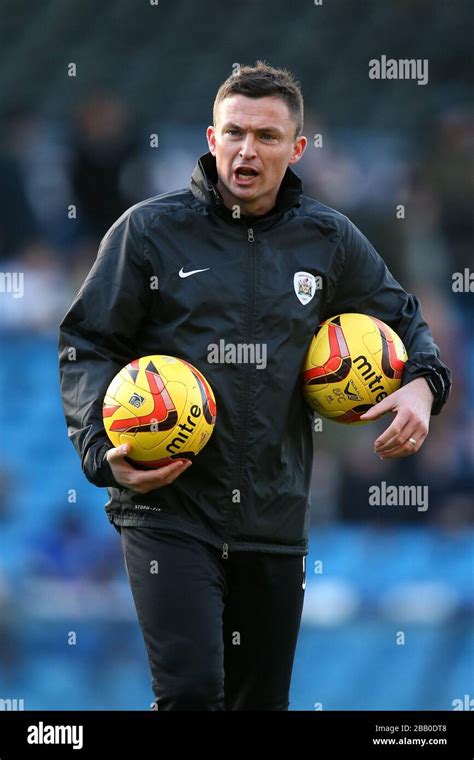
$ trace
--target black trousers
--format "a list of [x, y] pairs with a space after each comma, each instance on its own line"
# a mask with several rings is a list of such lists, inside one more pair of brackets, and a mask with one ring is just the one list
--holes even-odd
[[305, 558], [288, 555], [251, 552], [230, 552], [226, 559], [219, 550], [186, 535], [148, 527], [122, 527], [121, 533], [125, 562], [139, 622], [146, 646], [152, 677], [152, 684], [157, 710], [288, 710], [289, 687], [303, 604], [305, 581]]

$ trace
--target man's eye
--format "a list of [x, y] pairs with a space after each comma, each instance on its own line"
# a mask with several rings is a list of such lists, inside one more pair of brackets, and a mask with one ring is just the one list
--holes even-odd
[[276, 139], [275, 136], [268, 133], [264, 133], [263, 135], [262, 133], [262, 138], [266, 139], [267, 140], [271, 140]]
[[238, 130], [231, 129], [227, 129], [225, 133], [237, 135], [240, 134]]

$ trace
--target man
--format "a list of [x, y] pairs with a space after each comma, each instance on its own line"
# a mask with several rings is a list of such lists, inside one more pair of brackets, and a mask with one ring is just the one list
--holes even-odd
[[[207, 129], [209, 152], [197, 162], [190, 188], [143, 201], [123, 215], [103, 238], [97, 260], [61, 326], [60, 361], [63, 398], [69, 432], [89, 481], [109, 488], [108, 517], [121, 533], [127, 571], [148, 653], [157, 710], [287, 710], [290, 680], [303, 603], [312, 459], [311, 413], [302, 400], [299, 372], [312, 337], [320, 321], [339, 312], [354, 311], [375, 315], [393, 327], [405, 342], [409, 355], [401, 389], [375, 406], [366, 416], [369, 420], [392, 410], [396, 417], [375, 443], [375, 451], [384, 458], [404, 456], [417, 452], [427, 435], [430, 413], [438, 413], [447, 397], [450, 379], [414, 296], [408, 295], [392, 277], [374, 249], [344, 215], [302, 195], [302, 183], [289, 167], [300, 160], [308, 142], [303, 135], [303, 102], [300, 90], [290, 73], [259, 62], [255, 67], [243, 67], [219, 88], [214, 107], [214, 124]], [[135, 469], [127, 458], [129, 446], [111, 447], [102, 424], [102, 400], [110, 380], [129, 360], [157, 352], [184, 358], [199, 368], [213, 386], [217, 402], [217, 424], [211, 440], [193, 463], [176, 463], [148, 472]], [[222, 340], [227, 343], [266, 346], [266, 367], [248, 363], [214, 363], [209, 360], [210, 347]], [[293, 288], [296, 272], [323, 277], [324, 287], [302, 305]]]

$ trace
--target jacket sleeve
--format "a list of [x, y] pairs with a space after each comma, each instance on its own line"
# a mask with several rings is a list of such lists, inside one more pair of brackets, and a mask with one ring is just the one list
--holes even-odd
[[115, 480], [110, 466], [104, 457], [112, 445], [104, 429], [102, 418], [102, 404], [108, 385], [117, 372], [136, 356], [136, 337], [149, 308], [152, 296], [151, 281], [151, 266], [144, 254], [144, 238], [133, 219], [133, 212], [128, 211], [112, 226], [100, 244], [97, 259], [60, 326], [59, 335], [59, 362], [61, 393], [69, 437], [79, 454], [85, 475], [94, 485], [121, 488]]
[[324, 319], [342, 312], [361, 312], [378, 318], [394, 329], [403, 341], [409, 357], [404, 370], [402, 385], [406, 384], [417, 377], [425, 376], [435, 397], [431, 414], [438, 414], [448, 397], [451, 385], [451, 372], [440, 359], [439, 348], [434, 342], [430, 329], [422, 316], [420, 305], [416, 297], [406, 292], [394, 278], [378, 253], [356, 226], [345, 218], [335, 275], [328, 283], [328, 293], [324, 311]]

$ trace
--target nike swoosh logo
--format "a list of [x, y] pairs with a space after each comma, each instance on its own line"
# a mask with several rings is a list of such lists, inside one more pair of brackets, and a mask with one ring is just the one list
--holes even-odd
[[181, 278], [185, 278], [200, 272], [208, 271], [210, 268], [201, 269], [193, 270], [188, 272], [184, 272], [182, 267], [179, 272], [179, 277]]

